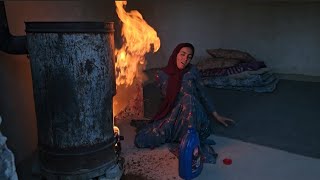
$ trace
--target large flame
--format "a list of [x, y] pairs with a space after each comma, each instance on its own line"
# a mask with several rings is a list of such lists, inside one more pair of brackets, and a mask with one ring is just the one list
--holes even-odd
[[117, 94], [114, 99], [113, 111], [115, 115], [128, 104], [123, 103], [124, 101], [128, 102], [128, 99], [133, 97], [132, 93], [130, 93], [130, 87], [137, 78], [141, 78], [141, 70], [146, 66], [145, 59], [145, 54], [151, 51], [156, 52], [160, 47], [160, 40], [158, 36], [156, 31], [150, 26], [146, 22], [138, 11], [134, 10], [127, 12], [124, 9], [124, 7], [127, 3], [127, 1], [115, 1], [117, 14], [122, 23], [122, 30], [121, 34], [123, 39], [123, 44], [121, 48], [115, 50], [116, 60], [115, 66], [116, 70], [116, 76]]
[[127, 12], [123, 8], [127, 3], [127, 1], [116, 1], [116, 11], [122, 23], [122, 30], [123, 44], [120, 50], [116, 50], [116, 73], [117, 71], [116, 81], [117, 85], [125, 84], [126, 85], [131, 85], [138, 72], [137, 69], [139, 64], [144, 64], [145, 57], [144, 59], [145, 54], [151, 50], [151, 45], [153, 45], [153, 51], [156, 52], [160, 47], [160, 40], [158, 36], [156, 31], [146, 23], [142, 16], [138, 11], [134, 10]]

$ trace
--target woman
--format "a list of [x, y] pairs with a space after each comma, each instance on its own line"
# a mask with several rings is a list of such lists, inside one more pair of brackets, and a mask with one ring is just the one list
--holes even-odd
[[201, 78], [196, 67], [189, 63], [194, 56], [194, 48], [192, 44], [188, 43], [180, 43], [174, 50], [171, 55], [167, 66], [157, 73], [156, 80], [159, 87], [160, 87], [165, 98], [157, 114], [153, 117], [153, 121], [138, 131], [135, 138], [135, 143], [137, 147], [146, 148], [154, 148], [164, 143], [179, 142], [186, 133], [189, 125], [193, 126], [198, 132], [200, 141], [202, 142], [202, 150], [209, 153], [207, 157], [211, 154], [210, 161], [215, 161], [216, 154], [210, 146], [206, 146], [207, 142], [206, 138], [211, 134], [209, 126], [212, 114], [216, 120], [226, 126], [228, 126], [227, 122], [233, 122], [233, 120], [219, 115], [212, 104], [208, 100], [204, 94], [202, 85], [200, 84]]

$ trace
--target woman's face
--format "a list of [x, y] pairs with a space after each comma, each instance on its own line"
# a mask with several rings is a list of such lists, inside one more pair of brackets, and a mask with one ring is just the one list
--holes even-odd
[[185, 47], [181, 48], [181, 49], [177, 55], [176, 62], [178, 69], [184, 69], [190, 62], [192, 58], [193, 54], [193, 52], [191, 48], [187, 47]]

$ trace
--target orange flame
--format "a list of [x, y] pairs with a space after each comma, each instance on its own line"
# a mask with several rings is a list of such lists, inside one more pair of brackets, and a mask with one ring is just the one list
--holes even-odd
[[120, 50], [116, 50], [116, 57], [117, 61], [115, 66], [117, 74], [116, 81], [117, 85], [123, 84], [130, 85], [132, 84], [137, 72], [137, 68], [139, 64], [144, 64], [145, 60], [144, 55], [151, 51], [151, 45], [153, 45], [153, 51], [156, 52], [160, 47], [160, 40], [158, 36], [156, 31], [146, 23], [142, 16], [138, 11], [134, 10], [127, 12], [123, 8], [127, 3], [127, 1], [116, 1], [116, 11], [118, 16], [122, 23], [122, 36], [124, 39], [124, 43]]
[[[124, 10], [124, 6], [127, 5], [127, 1], [115, 1], [116, 9], [117, 14], [122, 23], [122, 30], [121, 34], [123, 39], [123, 44], [121, 48], [115, 50], [116, 60], [115, 66], [116, 72], [116, 76], [117, 94], [114, 98], [114, 103], [113, 107], [115, 116], [119, 110], [125, 106], [123, 102], [124, 101], [128, 102], [128, 99], [133, 97], [128, 86], [132, 85], [135, 79], [139, 78], [142, 82], [141, 75], [141, 65], [145, 67], [145, 54], [151, 51], [156, 52], [160, 47], [160, 40], [158, 36], [156, 31], [150, 26], [146, 22], [138, 11], [134, 10], [127, 12]], [[128, 97], [122, 97], [127, 95]]]

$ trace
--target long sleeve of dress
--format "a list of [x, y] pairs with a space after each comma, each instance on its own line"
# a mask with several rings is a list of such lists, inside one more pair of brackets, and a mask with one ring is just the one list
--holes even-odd
[[204, 88], [200, 74], [197, 68], [195, 66], [193, 69], [193, 72], [195, 76], [195, 80], [196, 90], [200, 101], [208, 112], [211, 113], [215, 111], [215, 107], [213, 103], [210, 101], [209, 96], [205, 93]]

